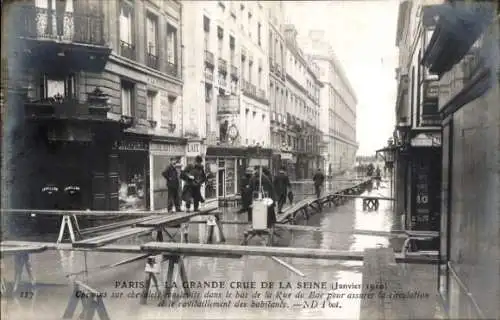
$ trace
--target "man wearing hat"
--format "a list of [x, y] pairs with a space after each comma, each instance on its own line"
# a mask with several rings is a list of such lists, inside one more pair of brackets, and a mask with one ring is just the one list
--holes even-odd
[[237, 212], [239, 213], [248, 212], [248, 221], [251, 222], [252, 220], [252, 210], [251, 206], [253, 201], [253, 197], [252, 178], [254, 171], [250, 168], [245, 169], [245, 173], [241, 179], [241, 184], [240, 189], [242, 208]]
[[167, 205], [167, 209], [170, 213], [174, 204], [176, 212], [181, 212], [180, 199], [180, 181], [178, 169], [181, 166], [178, 158], [171, 158], [170, 163], [167, 168], [163, 171], [162, 176], [166, 179], [167, 185], [167, 193], [168, 191], [167, 198], [168, 196]]

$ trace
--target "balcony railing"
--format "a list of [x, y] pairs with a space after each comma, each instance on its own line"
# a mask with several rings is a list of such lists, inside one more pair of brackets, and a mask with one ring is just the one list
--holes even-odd
[[238, 97], [234, 96], [218, 96], [218, 100], [217, 111], [218, 114], [237, 114], [240, 112], [239, 99]]
[[205, 72], [205, 81], [209, 83], [213, 83], [213, 73], [206, 71]]
[[243, 91], [248, 94], [253, 96], [257, 97], [257, 93], [256, 86], [245, 80], [243, 82]]
[[227, 73], [227, 61], [222, 58], [218, 58], [218, 66], [220, 71], [224, 73]]
[[214, 65], [214, 54], [211, 52], [207, 50], [205, 50], [205, 63], [208, 65], [213, 67]]
[[158, 70], [159, 68], [159, 59], [157, 55], [155, 54], [150, 53], [146, 53], [146, 65], [151, 68], [153, 68]]
[[105, 46], [104, 31], [104, 19], [102, 14], [96, 13], [90, 13], [88, 14], [76, 12], [67, 12], [56, 10], [52, 10], [30, 6], [21, 6], [20, 11], [21, 24], [19, 22], [19, 36], [38, 39], [48, 39], [78, 43]]
[[238, 69], [235, 65], [231, 65], [231, 74], [230, 72], [231, 76], [235, 79], [238, 79], [239, 77], [238, 73]]
[[123, 57], [134, 60], [136, 59], [135, 50], [135, 45], [122, 41], [120, 41], [120, 53]]
[[178, 69], [177, 64], [171, 63], [172, 62], [167, 62], [166, 67], [166, 73], [173, 76], [177, 76], [178, 74]]

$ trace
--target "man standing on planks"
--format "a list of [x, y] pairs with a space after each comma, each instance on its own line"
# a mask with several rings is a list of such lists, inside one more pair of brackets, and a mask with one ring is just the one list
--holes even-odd
[[180, 197], [180, 180], [178, 171], [177, 167], [180, 166], [179, 159], [177, 158], [171, 158], [169, 166], [162, 172], [162, 176], [166, 179], [167, 185], [167, 208], [168, 212], [172, 211], [173, 206], [175, 206], [175, 212], [181, 212]]
[[318, 200], [321, 196], [323, 184], [325, 180], [325, 177], [320, 168], [318, 168], [313, 178], [315, 193]]
[[285, 168], [281, 168], [279, 171], [278, 175], [275, 176], [274, 181], [274, 185], [277, 196], [278, 206], [278, 213], [282, 213], [282, 210], [283, 206], [286, 202], [288, 191], [291, 190], [291, 184]]
[[181, 173], [181, 179], [186, 182], [183, 192], [182, 198], [186, 203], [186, 211], [189, 211], [192, 201], [194, 205], [194, 211], [199, 211], [200, 202], [203, 203], [205, 202], [201, 194], [201, 185], [206, 182], [206, 176], [204, 168], [202, 164], [203, 160], [201, 156], [196, 156], [194, 164], [188, 164], [185, 168]]

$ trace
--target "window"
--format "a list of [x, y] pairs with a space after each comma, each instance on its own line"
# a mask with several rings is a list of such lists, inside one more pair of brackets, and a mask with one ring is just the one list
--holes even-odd
[[53, 98], [55, 97], [60, 99], [63, 98], [76, 98], [76, 88], [77, 88], [75, 76], [71, 75], [64, 77], [55, 77], [43, 74], [40, 79], [40, 88], [39, 95], [41, 99]]
[[229, 37], [230, 55], [230, 64], [234, 64], [235, 52], [235, 38], [232, 36]]
[[146, 49], [148, 54], [157, 56], [157, 18], [153, 15], [149, 13], [147, 15], [146, 21], [147, 35], [146, 33], [147, 41], [147, 47]]
[[126, 1], [122, 1], [121, 4], [120, 14], [119, 21], [120, 40], [121, 54], [128, 58], [134, 58], [133, 53], [134, 47], [133, 42], [133, 5]]
[[258, 72], [258, 87], [259, 89], [263, 88], [262, 83], [262, 69], [259, 69]]
[[154, 113], [156, 109], [155, 107], [156, 103], [156, 100], [157, 92], [153, 91], [148, 91], [147, 94], [147, 119], [150, 120], [154, 120]]
[[135, 114], [134, 101], [134, 84], [130, 82], [122, 80], [121, 83], [121, 98], [122, 114], [126, 116], [132, 116], [132, 118]]
[[261, 40], [261, 26], [260, 21], [257, 25], [257, 29], [258, 45], [260, 46], [262, 45]]
[[170, 64], [177, 64], [177, 29], [173, 26], [169, 24], [167, 24], [167, 62]]

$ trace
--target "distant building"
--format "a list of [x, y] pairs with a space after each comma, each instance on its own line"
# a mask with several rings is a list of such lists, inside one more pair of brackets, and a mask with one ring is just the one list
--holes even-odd
[[286, 89], [285, 96], [287, 116], [287, 142], [292, 151], [293, 156], [293, 160], [288, 162], [290, 171], [294, 171], [296, 179], [302, 179], [311, 178], [314, 171], [318, 168], [324, 169], [324, 162], [322, 159], [320, 146], [322, 135], [320, 128], [320, 89], [323, 85], [319, 79], [319, 69], [316, 64], [308, 60], [306, 56], [302, 51], [297, 41], [297, 31], [293, 25], [286, 25], [284, 28], [286, 47]]
[[349, 169], [354, 165], [355, 160], [355, 156], [359, 146], [356, 139], [357, 103], [356, 95], [344, 71], [341, 63], [337, 58], [330, 44], [325, 38], [324, 31], [316, 30], [310, 32], [306, 37], [302, 37], [300, 42], [309, 58], [314, 63], [318, 65], [320, 72], [320, 79], [323, 85], [321, 89], [320, 97], [320, 129], [323, 134], [322, 141], [323, 149], [322, 151], [325, 163], [324, 167], [328, 169], [333, 174], [341, 172]]

